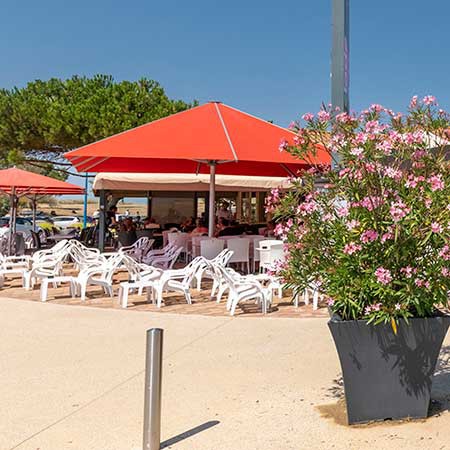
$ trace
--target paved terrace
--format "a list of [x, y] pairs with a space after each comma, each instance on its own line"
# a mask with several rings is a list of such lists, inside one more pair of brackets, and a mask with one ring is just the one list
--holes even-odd
[[[155, 304], [147, 303], [145, 295], [130, 294], [127, 311], [149, 311], [161, 313], [175, 313], [211, 316], [230, 316], [225, 306], [226, 300], [226, 294], [220, 304], [210, 298], [210, 289], [211, 283], [204, 282], [200, 293], [195, 289], [191, 290], [193, 305], [188, 305], [183, 295], [169, 292], [164, 294], [164, 302], [161, 308], [157, 308]], [[55, 289], [50, 284], [47, 303], [54, 303], [79, 306], [89, 306], [101, 308], [120, 308], [117, 295], [120, 281], [126, 281], [127, 272], [119, 272], [115, 277], [115, 298], [112, 299], [104, 294], [102, 288], [98, 286], [88, 286], [86, 302], [82, 302], [79, 297], [72, 299], [69, 294], [69, 287], [67, 283]], [[290, 290], [284, 290], [282, 300], [274, 294], [272, 311], [266, 316], [270, 318], [281, 317], [303, 318], [308, 317], [328, 317], [328, 312], [325, 304], [321, 304], [319, 310], [313, 311], [312, 304], [305, 305], [301, 302], [298, 308], [294, 307]], [[0, 294], [4, 292], [10, 297], [25, 300], [40, 301], [39, 283], [33, 291], [25, 291], [22, 287], [21, 278], [8, 278], [5, 282], [5, 288]], [[240, 304], [236, 310], [235, 317], [262, 317], [261, 308], [251, 300]], [[71, 270], [66, 268], [65, 272], [69, 274]]]
[[136, 450], [141, 449], [145, 329], [161, 326], [165, 331], [162, 432], [163, 448], [195, 450], [380, 449], [450, 449], [450, 416], [448, 412], [450, 393], [450, 338], [446, 339], [433, 389], [434, 401], [429, 420], [354, 427], [346, 427], [337, 356], [324, 318], [285, 318], [269, 315], [255, 319], [253, 314], [243, 314], [237, 317], [177, 314], [90, 307], [79, 307], [6, 298], [10, 290], [1, 291], [0, 306], [1, 379], [0, 390], [0, 450]]

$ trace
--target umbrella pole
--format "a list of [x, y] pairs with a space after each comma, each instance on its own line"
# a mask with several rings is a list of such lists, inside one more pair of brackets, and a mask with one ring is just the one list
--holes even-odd
[[10, 209], [9, 226], [8, 247], [8, 255], [11, 256], [12, 252], [12, 229], [13, 217], [14, 199], [14, 195], [15, 189], [13, 186], [12, 191], [12, 192], [9, 197], [10, 197]]
[[36, 232], [36, 193], [32, 198], [32, 223], [33, 231]]
[[208, 236], [213, 237], [215, 229], [215, 183], [216, 165], [216, 161], [209, 161], [210, 172], [209, 195], [209, 210], [208, 231], [209, 229]]

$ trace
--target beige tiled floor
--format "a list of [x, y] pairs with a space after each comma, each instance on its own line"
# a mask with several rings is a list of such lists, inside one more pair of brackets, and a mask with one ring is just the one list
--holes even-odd
[[[193, 305], [186, 304], [184, 297], [173, 293], [164, 294], [164, 305], [159, 309], [153, 304], [147, 303], [145, 296], [129, 295], [128, 311], [149, 311], [165, 313], [194, 314], [208, 316], [228, 316], [224, 301], [218, 304], [210, 298], [210, 287], [205, 283], [203, 291], [192, 290]], [[117, 275], [115, 282], [115, 295], [114, 299], [105, 296], [101, 288], [94, 286], [88, 287], [88, 299], [84, 303], [78, 298], [72, 299], [69, 294], [69, 285], [63, 285], [57, 288], [49, 287], [48, 302], [79, 306], [86, 306], [104, 308], [120, 308], [117, 297], [118, 283], [126, 278], [126, 273]], [[294, 318], [317, 317], [328, 317], [326, 306], [322, 305], [314, 312], [311, 305], [300, 304], [298, 308], [293, 306], [291, 293], [286, 291], [282, 300], [275, 296], [271, 311], [265, 317], [289, 317]], [[25, 291], [21, 286], [21, 278], [10, 278], [5, 281], [5, 285], [0, 291], [0, 296], [15, 298], [30, 301], [40, 301], [39, 285], [35, 287], [33, 291]], [[251, 301], [241, 303], [236, 310], [235, 316], [255, 317], [263, 317], [260, 307]]]

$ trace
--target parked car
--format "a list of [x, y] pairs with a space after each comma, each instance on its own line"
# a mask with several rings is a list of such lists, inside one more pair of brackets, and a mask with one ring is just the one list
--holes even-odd
[[75, 216], [54, 216], [56, 217], [52, 217], [54, 225], [62, 229], [73, 227], [77, 226], [80, 222], [79, 218]]
[[[30, 231], [33, 230], [32, 220], [28, 218], [24, 217], [16, 217], [16, 231], [26, 233], [24, 234], [29, 234]], [[10, 217], [2, 217], [0, 220], [0, 234], [3, 234], [9, 230], [10, 222]], [[36, 228], [37, 231], [41, 231], [39, 225], [37, 225]]]

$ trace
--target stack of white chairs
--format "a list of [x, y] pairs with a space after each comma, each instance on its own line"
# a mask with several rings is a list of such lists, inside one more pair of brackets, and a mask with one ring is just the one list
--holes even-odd
[[183, 247], [179, 247], [169, 244], [161, 250], [157, 251], [149, 252], [149, 255], [143, 259], [144, 263], [149, 265], [163, 269], [172, 269], [175, 263], [179, 257]]
[[145, 237], [140, 237], [135, 243], [130, 246], [121, 247], [118, 252], [123, 255], [127, 255], [139, 262], [142, 262], [145, 257], [151, 249], [155, 241], [156, 240]]
[[163, 273], [163, 270], [143, 264], [139, 264], [129, 256], [125, 255], [123, 258], [122, 263], [129, 274], [129, 280], [125, 282], [120, 283], [119, 290], [119, 302], [122, 307], [126, 308], [128, 304], [128, 296], [131, 291], [137, 289], [140, 296], [144, 288], [147, 290], [147, 299], [149, 300], [154, 298], [154, 285], [155, 281], [160, 279]]
[[[212, 280], [217, 283], [215, 274], [212, 268], [216, 266], [226, 267], [229, 261], [233, 254], [232, 250], [224, 249], [214, 258], [210, 260], [203, 258], [208, 263], [198, 267], [195, 277], [196, 281], [197, 291], [201, 291], [201, 285], [203, 278], [213, 279]], [[217, 288], [213, 282], [213, 291]]]
[[220, 302], [221, 296], [228, 290], [227, 310], [230, 311], [230, 315], [234, 315], [237, 306], [242, 301], [254, 299], [261, 304], [263, 314], [266, 314], [272, 302], [272, 290], [271, 286], [266, 288], [257, 280], [251, 276], [243, 276], [232, 269], [218, 266], [214, 266], [215, 276], [219, 285], [218, 288], [217, 301]]
[[3, 287], [5, 277], [12, 275], [19, 275], [23, 277], [23, 274], [29, 269], [30, 263], [30, 256], [5, 256], [2, 254], [0, 254], [0, 287]]
[[167, 237], [168, 237], [168, 243], [173, 245], [177, 247], [182, 247], [181, 253], [184, 255], [184, 259], [186, 263], [187, 262], [189, 258], [191, 252], [189, 247], [190, 241], [190, 236], [188, 233], [180, 232], [176, 232], [172, 233], [169, 233]]
[[113, 284], [113, 276], [121, 267], [124, 255], [117, 253], [117, 254], [109, 258], [97, 265], [93, 265], [82, 269], [76, 278], [77, 293], [81, 298], [82, 302], [86, 300], [86, 293], [88, 285], [94, 285], [101, 286], [106, 294], [110, 295], [111, 298], [114, 297]]
[[27, 290], [32, 289], [38, 280], [51, 279], [55, 286], [57, 282], [54, 278], [63, 276], [62, 272], [63, 264], [69, 257], [69, 250], [72, 245], [72, 241], [64, 240], [60, 240], [56, 245], [49, 249], [39, 250], [32, 255], [30, 263], [30, 269], [23, 272], [22, 276], [23, 280], [23, 287]]

